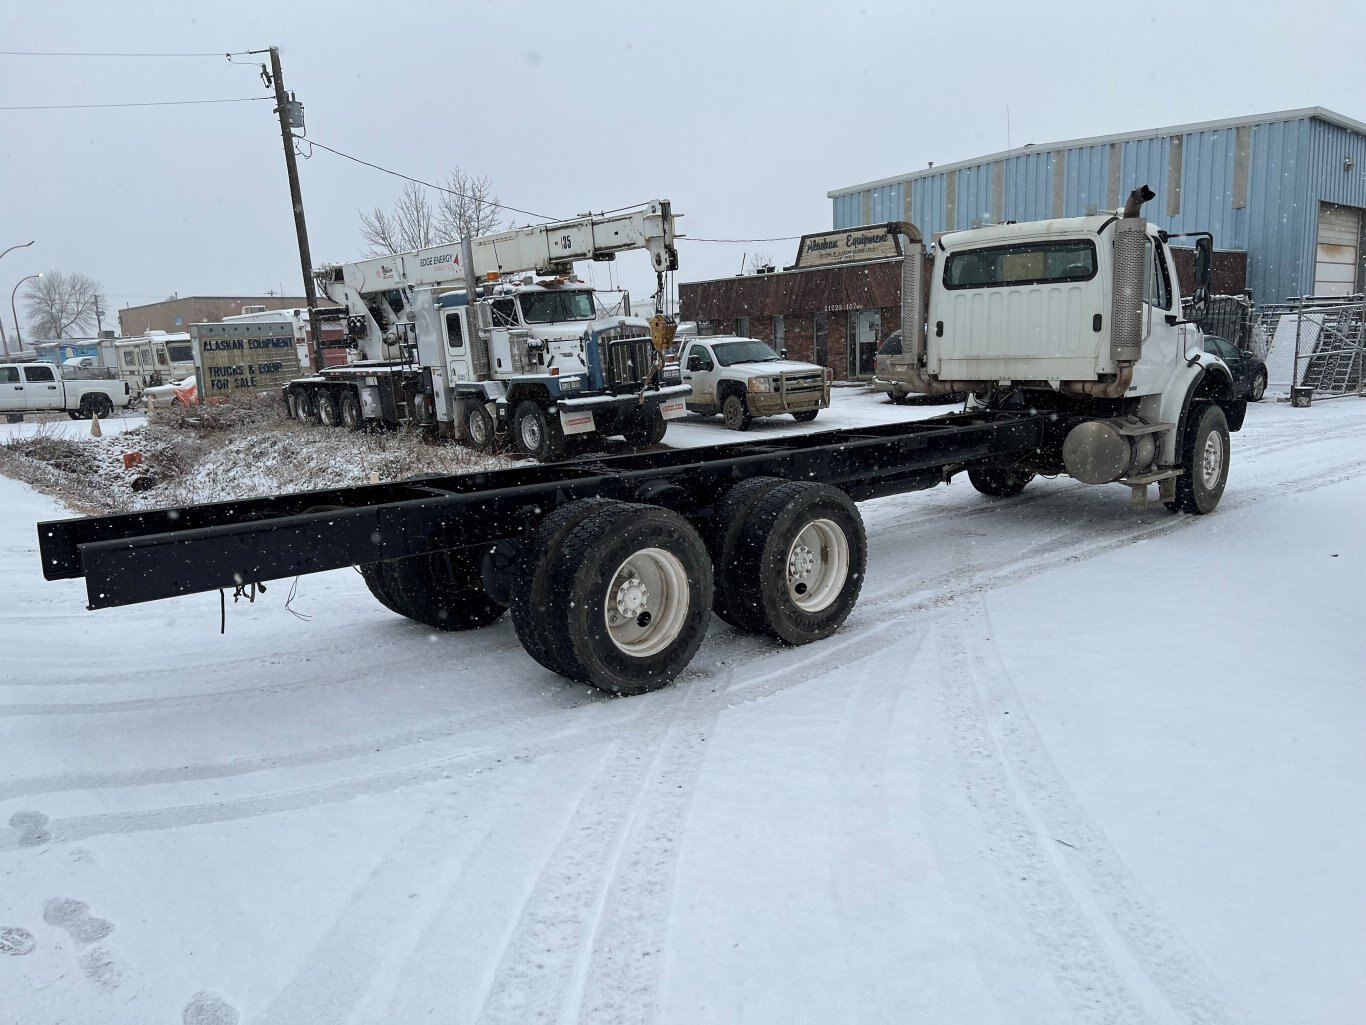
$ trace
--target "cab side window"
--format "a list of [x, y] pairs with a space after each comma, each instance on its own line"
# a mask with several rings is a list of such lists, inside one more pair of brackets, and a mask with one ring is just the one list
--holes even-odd
[[46, 366], [32, 366], [24, 368], [24, 376], [26, 381], [30, 383], [47, 382], [51, 382], [55, 380], [53, 372], [51, 368]]
[[451, 349], [458, 350], [463, 348], [463, 337], [461, 321], [458, 312], [448, 312], [445, 317], [448, 344]]
[[1165, 311], [1171, 309], [1171, 287], [1163, 249], [1150, 236], [1147, 241], [1147, 269], [1145, 285], [1145, 302]]
[[694, 346], [689, 349], [686, 364], [686, 370], [693, 372], [706, 372], [714, 369], [714, 363], [708, 350], [702, 346]]
[[0, 367], [0, 384], [18, 384], [20, 380], [18, 367], [7, 366], [9, 367]]

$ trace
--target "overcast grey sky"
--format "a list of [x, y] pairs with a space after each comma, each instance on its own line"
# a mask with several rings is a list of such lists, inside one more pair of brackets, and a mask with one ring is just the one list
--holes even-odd
[[[790, 236], [831, 227], [830, 189], [1022, 145], [1316, 105], [1366, 121], [1366, 70], [1341, 41], [1361, 38], [1366, 6], [1357, 2], [1241, 3], [1001, 3], [791, 2], [377, 3], [242, 0], [217, 5], [179, 2], [4, 2], [0, 4], [0, 50], [223, 53], [279, 45], [287, 84], [307, 106], [307, 133], [317, 141], [420, 178], [439, 179], [453, 164], [490, 177], [505, 203], [559, 217], [656, 198], [672, 199], [684, 233], [709, 239]], [[270, 102], [118, 109], [0, 111], [0, 249], [34, 238], [38, 243], [0, 261], [0, 297], [28, 273], [55, 268], [95, 276], [117, 307], [179, 295], [302, 291], [280, 141]], [[232, 66], [222, 58], [67, 58], [0, 55], [0, 106], [233, 98], [264, 95], [255, 65]], [[359, 255], [358, 211], [395, 200], [403, 182], [319, 151], [299, 166], [314, 261], [351, 260]], [[746, 252], [761, 251], [790, 263], [796, 242], [723, 245], [683, 241], [678, 281], [736, 274]], [[634, 292], [653, 290], [647, 259], [631, 253], [616, 268]]]

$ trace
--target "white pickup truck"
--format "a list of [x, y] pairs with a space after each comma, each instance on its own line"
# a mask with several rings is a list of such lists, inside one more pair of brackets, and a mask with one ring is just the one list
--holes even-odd
[[116, 408], [127, 408], [134, 399], [125, 380], [64, 379], [59, 367], [52, 363], [33, 362], [0, 364], [0, 413], [16, 419], [24, 414], [49, 411], [66, 411], [71, 418], [90, 419], [94, 414], [105, 418]]
[[790, 413], [799, 422], [811, 421], [830, 404], [831, 372], [818, 365], [788, 360], [762, 341], [750, 338], [710, 336], [688, 340], [682, 350], [683, 380], [693, 390], [686, 402], [687, 410], [704, 415], [722, 414], [728, 428], [739, 431], [746, 430], [752, 418]]

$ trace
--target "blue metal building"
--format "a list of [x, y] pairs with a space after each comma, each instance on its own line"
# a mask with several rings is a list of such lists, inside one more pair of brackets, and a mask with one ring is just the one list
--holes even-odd
[[1021, 148], [831, 191], [834, 228], [843, 229], [892, 220], [911, 220], [927, 237], [980, 224], [1074, 216], [1119, 207], [1132, 189], [1147, 183], [1158, 196], [1144, 208], [1148, 219], [1173, 232], [1211, 230], [1218, 248], [1247, 253], [1247, 285], [1257, 302], [1278, 302], [1299, 294], [1346, 295], [1366, 290], [1366, 125], [1320, 107], [1309, 108]]

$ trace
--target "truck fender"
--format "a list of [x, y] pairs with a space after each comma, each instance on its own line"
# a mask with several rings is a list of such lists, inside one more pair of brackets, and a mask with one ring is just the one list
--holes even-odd
[[1192, 373], [1184, 389], [1174, 386], [1164, 396], [1160, 417], [1163, 421], [1176, 423], [1176, 430], [1167, 433], [1162, 442], [1160, 461], [1167, 465], [1175, 465], [1179, 460], [1189, 422], [1189, 414], [1194, 405], [1212, 400], [1224, 409], [1231, 432], [1240, 429], [1246, 409], [1246, 401], [1235, 400], [1231, 375], [1222, 363], [1201, 364], [1191, 367]]

